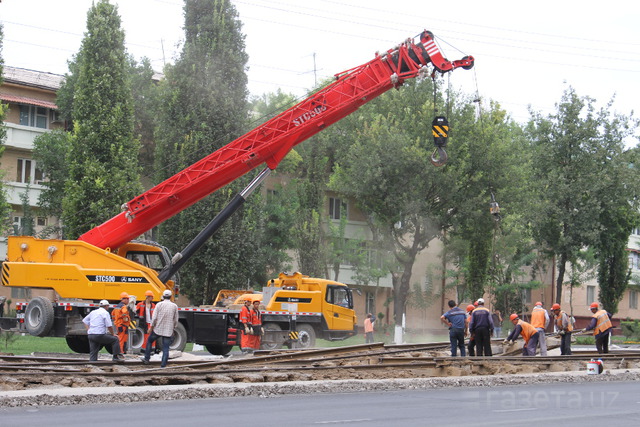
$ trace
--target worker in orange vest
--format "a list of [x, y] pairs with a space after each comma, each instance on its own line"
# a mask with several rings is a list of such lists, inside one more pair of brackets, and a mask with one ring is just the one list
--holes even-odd
[[144, 332], [144, 338], [142, 348], [146, 348], [147, 342], [149, 335], [149, 326], [151, 325], [152, 317], [153, 312], [155, 308], [155, 303], [152, 302], [154, 295], [150, 289], [145, 292], [145, 300], [137, 303], [136, 308], [136, 314], [139, 319], [139, 324], [141, 328]]
[[250, 319], [252, 331], [251, 335], [249, 335], [249, 351], [252, 352], [260, 349], [261, 342], [262, 328], [262, 315], [259, 309], [260, 301], [256, 300], [253, 303], [253, 307], [251, 311]]
[[561, 338], [561, 343], [560, 347], [561, 351], [561, 355], [571, 355], [571, 337], [573, 329], [573, 325], [570, 316], [562, 310], [560, 304], [554, 303], [551, 309], [554, 315], [554, 326]]
[[598, 353], [608, 353], [609, 351], [608, 347], [609, 339], [613, 327], [611, 321], [612, 315], [603, 309], [599, 311], [599, 305], [596, 301], [590, 305], [590, 309], [593, 314], [590, 324], [585, 329], [585, 331], [594, 330], [593, 335], [595, 336], [596, 346]]
[[516, 326], [509, 336], [505, 339], [504, 343], [515, 342], [518, 334], [522, 336], [525, 342], [523, 349], [523, 356], [535, 356], [539, 337], [539, 332], [529, 323], [522, 321], [516, 313], [510, 315], [511, 322]]
[[531, 324], [539, 333], [539, 338], [538, 342], [540, 349], [540, 356], [547, 356], [547, 349], [545, 332], [550, 320], [549, 313], [542, 306], [542, 302], [536, 302], [531, 315]]
[[368, 343], [373, 343], [374, 341], [374, 326], [375, 318], [372, 313], [368, 313], [366, 317], [365, 316], [364, 324], [365, 342]]
[[131, 317], [128, 309], [128, 305], [130, 296], [126, 292], [122, 292], [120, 296], [121, 297], [121, 301], [113, 310], [111, 314], [112, 318], [120, 344], [120, 348], [124, 354], [128, 348], [128, 331], [131, 321]]
[[241, 308], [239, 322], [240, 320], [241, 328], [240, 327], [241, 336], [240, 347], [243, 354], [249, 352], [250, 342], [250, 334], [252, 333], [251, 322], [251, 302], [248, 298], [244, 303], [243, 307]]

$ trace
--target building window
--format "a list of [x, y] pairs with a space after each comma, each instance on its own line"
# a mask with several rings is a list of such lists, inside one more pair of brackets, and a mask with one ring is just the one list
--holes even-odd
[[589, 305], [594, 302], [595, 302], [595, 291], [596, 287], [594, 286], [587, 286], [587, 299], [586, 304]]
[[632, 309], [637, 309], [638, 307], [638, 292], [634, 290], [630, 290], [629, 293], [629, 308]]
[[47, 129], [48, 121], [48, 117], [49, 113], [47, 108], [29, 105], [20, 105], [20, 124], [25, 126], [36, 127], [40, 128]]
[[375, 296], [373, 292], [366, 292], [365, 298], [365, 312], [368, 313], [376, 314], [375, 301]]
[[338, 220], [343, 217], [347, 218], [347, 203], [341, 199], [337, 198], [329, 198], [329, 215], [330, 219]]
[[48, 218], [39, 216], [39, 217], [36, 218], [36, 225], [39, 226], [43, 227], [47, 225], [47, 219]]
[[35, 160], [20, 158], [17, 161], [17, 174], [16, 181], [21, 183], [36, 184], [42, 184], [45, 178], [43, 171], [37, 168]]

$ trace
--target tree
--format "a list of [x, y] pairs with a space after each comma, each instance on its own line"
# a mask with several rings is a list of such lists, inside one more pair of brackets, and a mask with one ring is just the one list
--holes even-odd
[[139, 143], [133, 136], [133, 106], [127, 69], [128, 65], [124, 44], [124, 35], [117, 9], [106, 0], [99, 0], [87, 13], [87, 30], [74, 66], [69, 67], [76, 73], [70, 81], [74, 83], [66, 89], [68, 98], [73, 100], [71, 109], [74, 125], [68, 159], [69, 176], [65, 186], [65, 195], [63, 201], [63, 220], [68, 238], [74, 238], [107, 220], [119, 212], [121, 205], [141, 192], [138, 162]]
[[[61, 130], [55, 130], [40, 135], [34, 139], [34, 145], [33, 156], [39, 167], [47, 178], [45, 184], [46, 188], [42, 190], [39, 197], [38, 204], [44, 216], [60, 219], [63, 214], [62, 202], [65, 196], [65, 188], [66, 182], [69, 176], [69, 168], [67, 160], [67, 156], [71, 149], [72, 136], [68, 132]], [[44, 237], [54, 234], [61, 238], [62, 232], [62, 227], [59, 222], [56, 224], [50, 224], [43, 232]]]
[[631, 274], [628, 263], [627, 243], [633, 229], [640, 224], [640, 216], [638, 212], [640, 197], [640, 178], [635, 167], [640, 159], [637, 149], [625, 151], [625, 141], [636, 136], [638, 121], [629, 116], [618, 114], [612, 115], [613, 99], [606, 107], [598, 111], [597, 118], [599, 125], [599, 148], [594, 154], [599, 172], [599, 177], [596, 202], [599, 208], [599, 233], [594, 246], [598, 263], [599, 300], [608, 312], [615, 314], [629, 282]]
[[[247, 58], [241, 26], [235, 7], [227, 0], [187, 0], [184, 7], [185, 25], [185, 41], [180, 56], [174, 65], [165, 68], [165, 79], [160, 83], [161, 110], [156, 142], [155, 161], [158, 181], [164, 180], [241, 135], [247, 120], [247, 78], [245, 72]], [[266, 279], [264, 240], [265, 213], [261, 198], [254, 194], [200, 249], [198, 255], [190, 259], [181, 273], [183, 291], [195, 304], [209, 304], [220, 288], [243, 288]], [[172, 249], [179, 250], [186, 246], [248, 181], [242, 177], [160, 225], [159, 240]]]
[[601, 142], [598, 118], [594, 114], [593, 99], [579, 97], [573, 89], [569, 88], [564, 93], [560, 103], [556, 105], [557, 111], [546, 117], [532, 111], [532, 118], [526, 127], [534, 152], [532, 163], [533, 167], [532, 185], [535, 190], [537, 205], [531, 206], [530, 215], [535, 240], [551, 254], [557, 257], [556, 302], [561, 302], [565, 274], [568, 264], [575, 263], [582, 248], [592, 246], [599, 236], [601, 208], [598, 198], [599, 182], [606, 173], [597, 162], [593, 154], [598, 151]]

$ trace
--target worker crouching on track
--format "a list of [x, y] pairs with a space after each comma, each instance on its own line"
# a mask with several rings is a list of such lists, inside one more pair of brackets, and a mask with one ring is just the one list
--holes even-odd
[[554, 315], [554, 323], [557, 331], [561, 338], [561, 343], [560, 347], [561, 351], [561, 355], [571, 355], [571, 338], [573, 327], [570, 316], [565, 312], [561, 310], [561, 306], [555, 302], [551, 309]]
[[131, 321], [131, 318], [128, 307], [129, 301], [129, 296], [126, 292], [122, 292], [120, 296], [121, 297], [121, 301], [113, 310], [111, 314], [122, 352], [126, 353], [128, 346], [128, 332]]
[[613, 328], [611, 321], [611, 314], [603, 309], [598, 311], [599, 305], [596, 301], [590, 305], [590, 309], [593, 314], [590, 324], [584, 329], [585, 331], [594, 330], [593, 334], [595, 338], [597, 352], [600, 354], [609, 352], [608, 345], [609, 341], [609, 337]]
[[111, 350], [114, 362], [124, 362], [124, 357], [122, 354], [118, 338], [114, 334], [111, 317], [106, 309], [109, 305], [108, 300], [101, 300], [98, 309], [92, 311], [83, 319], [87, 332], [90, 350], [90, 361], [98, 361], [98, 353], [102, 347], [107, 345], [111, 346]]
[[515, 328], [505, 340], [504, 343], [515, 342], [518, 334], [522, 336], [525, 342], [523, 349], [523, 356], [535, 356], [539, 338], [539, 332], [530, 324], [519, 319], [518, 315], [514, 313], [510, 317], [511, 322], [514, 324]]

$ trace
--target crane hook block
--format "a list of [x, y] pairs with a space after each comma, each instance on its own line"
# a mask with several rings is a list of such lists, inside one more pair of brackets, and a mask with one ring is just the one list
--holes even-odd
[[447, 154], [444, 148], [446, 146], [448, 138], [449, 127], [447, 118], [443, 116], [436, 116], [432, 123], [432, 130], [435, 148], [431, 157], [431, 163], [435, 166], [443, 166], [446, 162], [448, 158]]

